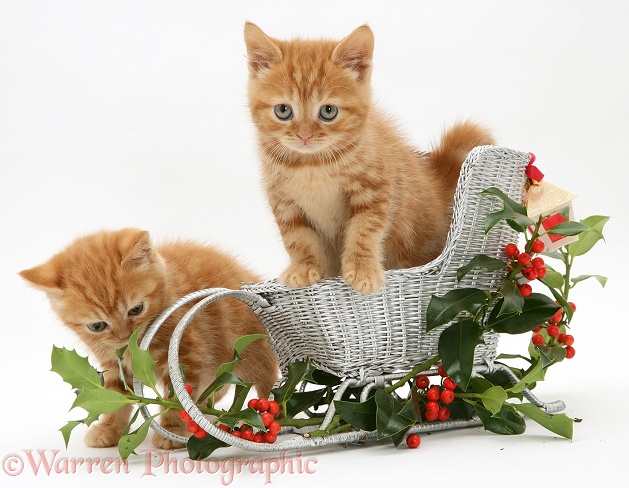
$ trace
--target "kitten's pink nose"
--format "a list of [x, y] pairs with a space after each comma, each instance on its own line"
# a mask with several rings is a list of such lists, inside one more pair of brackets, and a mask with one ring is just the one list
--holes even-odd
[[298, 134], [298, 137], [302, 140], [304, 145], [308, 145], [308, 143], [310, 139], [312, 136], [312, 134]]

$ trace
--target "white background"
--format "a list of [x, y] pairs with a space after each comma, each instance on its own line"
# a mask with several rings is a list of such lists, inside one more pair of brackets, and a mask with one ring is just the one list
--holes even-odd
[[[79, 235], [104, 228], [136, 226], [149, 230], [156, 240], [179, 237], [214, 243], [236, 254], [268, 279], [276, 276], [288, 262], [260, 186], [254, 135], [246, 104], [246, 64], [242, 30], [245, 20], [254, 21], [273, 37], [342, 37], [366, 21], [374, 29], [376, 40], [373, 82], [376, 99], [396, 117], [413, 143], [426, 147], [457, 118], [473, 117], [493, 128], [501, 145], [535, 153], [547, 180], [578, 194], [577, 215], [611, 215], [604, 242], [576, 263], [576, 274], [605, 274], [610, 280], [604, 291], [595, 281], [583, 282], [572, 294], [579, 308], [572, 325], [577, 356], [552, 369], [538, 392], [545, 400], [564, 399], [569, 416], [582, 418], [571, 443], [531, 424], [523, 436], [502, 437], [476, 429], [425, 436], [419, 450], [375, 445], [350, 449], [335, 447], [301, 454], [316, 459], [316, 474], [273, 476], [274, 486], [341, 486], [352, 483], [409, 485], [526, 486], [537, 483], [617, 486], [629, 480], [626, 458], [621, 453], [627, 438], [626, 325], [626, 242], [623, 238], [627, 211], [625, 139], [629, 128], [628, 3], [624, 1], [394, 1], [222, 1], [1, 1], [0, 8], [0, 289], [2, 308], [0, 351], [3, 396], [0, 420], [0, 458], [16, 453], [27, 460], [24, 450], [60, 450], [59, 456], [71, 458], [115, 458], [116, 450], [86, 449], [78, 428], [66, 451], [57, 429], [81, 413], [67, 411], [74, 395], [49, 368], [52, 344], [73, 348], [79, 346], [53, 316], [43, 295], [27, 287], [15, 273], [44, 261]], [[35, 476], [28, 464], [20, 476], [8, 477], [0, 466], [1, 486], [44, 484], [109, 486], [120, 481], [201, 484], [220, 484], [218, 475], [168, 475], [157, 468], [155, 477], [143, 476], [147, 461], [136, 457], [130, 475], [79, 474]], [[232, 486], [264, 486], [264, 475], [237, 474]], [[504, 340], [502, 347], [518, 345], [523, 352], [527, 338]], [[243, 457], [248, 454], [231, 449], [218, 455]]]

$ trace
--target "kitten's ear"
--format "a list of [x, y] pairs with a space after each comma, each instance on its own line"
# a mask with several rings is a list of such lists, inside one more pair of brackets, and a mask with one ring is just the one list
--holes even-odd
[[249, 71], [252, 77], [256, 75], [262, 70], [268, 68], [271, 64], [282, 60], [282, 53], [278, 46], [256, 25], [250, 22], [245, 22], [244, 35], [247, 52]]
[[366, 24], [356, 29], [336, 46], [332, 54], [332, 60], [337, 63], [341, 64], [344, 68], [349, 69], [355, 72], [359, 81], [368, 81], [370, 77], [374, 44], [374, 36], [372, 31]]
[[119, 242], [119, 246], [121, 253], [121, 264], [122, 268], [145, 268], [150, 267], [155, 260], [155, 252], [150, 241], [149, 234], [147, 231], [132, 229], [124, 229], [121, 233], [121, 237]]
[[41, 265], [21, 271], [17, 273], [31, 285], [39, 290], [43, 291], [51, 297], [59, 297], [62, 293], [62, 289], [61, 278], [58, 266], [53, 261], [49, 261]]

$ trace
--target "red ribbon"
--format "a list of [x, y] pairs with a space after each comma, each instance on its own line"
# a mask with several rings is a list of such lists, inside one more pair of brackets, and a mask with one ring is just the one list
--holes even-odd
[[531, 180], [531, 183], [535, 185], [539, 185], [543, 179], [544, 175], [534, 164], [536, 158], [533, 153], [529, 153], [530, 155], [530, 160], [528, 165], [526, 169], [526, 173], [527, 177]]

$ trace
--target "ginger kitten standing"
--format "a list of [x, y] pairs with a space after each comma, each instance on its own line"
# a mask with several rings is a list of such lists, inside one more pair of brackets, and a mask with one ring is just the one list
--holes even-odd
[[[124, 392], [115, 351], [127, 344], [132, 333], [140, 327], [140, 338], [161, 312], [184, 295], [201, 289], [219, 287], [238, 289], [242, 282], [256, 282], [260, 279], [230, 257], [215, 249], [190, 242], [176, 241], [155, 246], [150, 241], [148, 232], [136, 229], [123, 229], [115, 232], [104, 231], [81, 237], [43, 264], [19, 273], [29, 283], [47, 294], [54, 311], [90, 350], [104, 372], [106, 388]], [[185, 366], [186, 382], [193, 386], [193, 398], [201, 393], [215, 378], [216, 368], [222, 363], [232, 360], [234, 340], [243, 335], [265, 333], [257, 318], [245, 304], [235, 299], [216, 301], [201, 311], [186, 329], [180, 347], [180, 362]], [[246, 381], [254, 382], [259, 396], [267, 396], [279, 373], [276, 356], [264, 338], [248, 346], [243, 353], [244, 361], [238, 363], [234, 373]], [[87, 431], [86, 442], [91, 447], [109, 447], [117, 444], [134, 408], [130, 405], [114, 413], [105, 415]], [[190, 306], [180, 308], [161, 327], [151, 343], [150, 351], [156, 362], [156, 378], [166, 387], [170, 381], [167, 360], [169, 341], [175, 326]], [[190, 435], [176, 410], [170, 410], [159, 417], [161, 426], [184, 437]], [[182, 447], [156, 433], [152, 441], [156, 447], [165, 449]], [[123, 363], [127, 385], [133, 385], [128, 352]]]
[[340, 275], [359, 292], [368, 293], [378, 291], [385, 280], [384, 270], [417, 266], [435, 259], [442, 251], [449, 228], [451, 205], [461, 165], [469, 151], [476, 146], [494, 144], [493, 138], [485, 129], [470, 122], [458, 124], [443, 135], [439, 147], [430, 153], [420, 153], [401, 136], [391, 121], [373, 106], [370, 81], [374, 38], [370, 27], [361, 26], [340, 42], [299, 40], [283, 41], [270, 38], [254, 24], [247, 23], [244, 30], [249, 69], [249, 105], [258, 136], [265, 190], [291, 262], [279, 279], [290, 286], [299, 287], [318, 282], [323, 278]]

